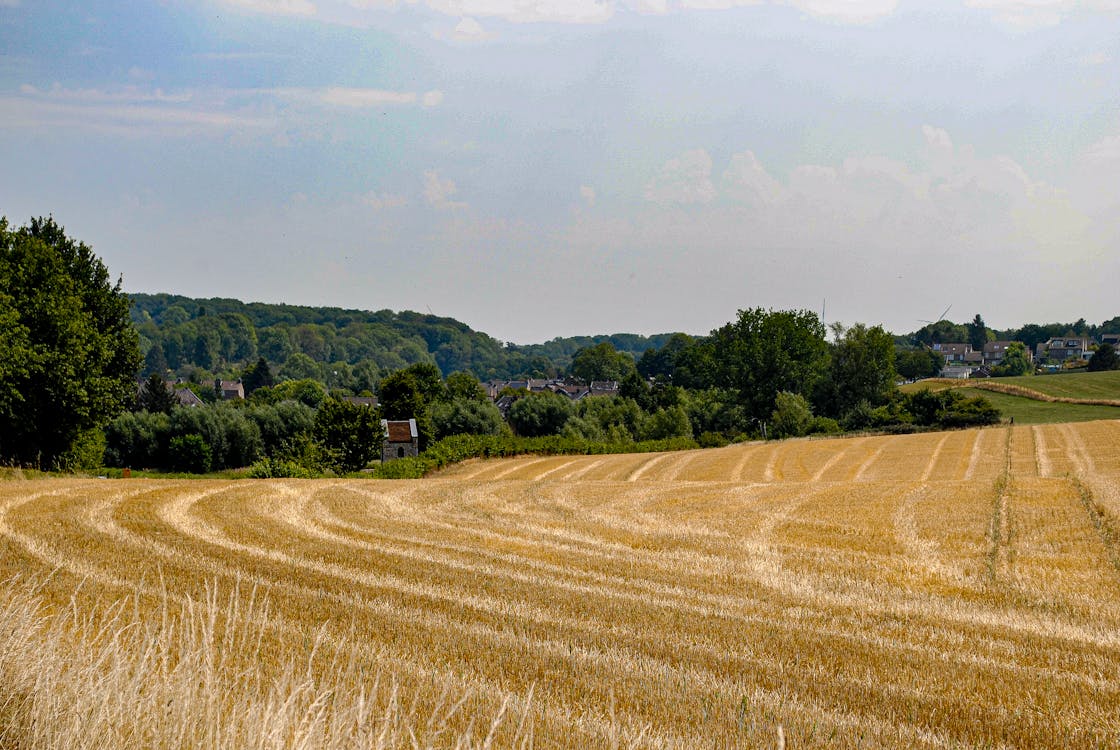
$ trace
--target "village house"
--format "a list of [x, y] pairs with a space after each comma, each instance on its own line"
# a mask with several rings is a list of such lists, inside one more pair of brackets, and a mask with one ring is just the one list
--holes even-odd
[[236, 381], [220, 380], [215, 380], [215, 389], [219, 396], [223, 400], [243, 400], [245, 397], [244, 387], [240, 378]]
[[1048, 360], [1052, 362], [1061, 363], [1073, 359], [1089, 359], [1092, 354], [1090, 347], [1090, 338], [1071, 335], [1062, 337], [1054, 337], [1045, 342], [1040, 342], [1036, 347], [1035, 356], [1038, 361]]
[[[982, 354], [982, 363], [988, 366], [1001, 364], [1006, 355], [1007, 350], [1011, 344], [1017, 342], [1009, 341], [994, 341], [985, 343]], [[1029, 362], [1033, 362], [1033, 356], [1030, 350], [1024, 346], [1026, 355]]]
[[406, 457], [415, 457], [419, 455], [418, 438], [418, 429], [415, 419], [401, 420], [382, 420], [381, 423], [383, 434], [382, 463]]

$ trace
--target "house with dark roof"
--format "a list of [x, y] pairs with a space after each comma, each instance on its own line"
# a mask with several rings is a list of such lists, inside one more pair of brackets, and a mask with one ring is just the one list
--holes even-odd
[[1038, 360], [1049, 360], [1053, 362], [1063, 362], [1073, 359], [1089, 359], [1092, 353], [1089, 339], [1071, 334], [1066, 336], [1052, 338], [1045, 342], [1041, 342], [1037, 345], [1035, 355]]
[[189, 407], [196, 407], [205, 405], [202, 399], [189, 388], [184, 386], [174, 388], [174, 395], [178, 401], [179, 405]]
[[401, 420], [382, 420], [381, 423], [383, 434], [382, 463], [402, 458], [419, 456], [418, 442], [418, 429], [415, 419]]
[[[1007, 350], [1014, 341], [994, 341], [985, 343], [983, 350], [983, 365], [997, 365], [1001, 363], [1005, 357]], [[1027, 358], [1029, 362], [1033, 362], [1033, 354], [1029, 349], [1024, 346]]]
[[215, 380], [215, 389], [222, 400], [243, 400], [245, 397], [244, 387], [241, 380], [239, 379], [235, 381], [221, 380]]

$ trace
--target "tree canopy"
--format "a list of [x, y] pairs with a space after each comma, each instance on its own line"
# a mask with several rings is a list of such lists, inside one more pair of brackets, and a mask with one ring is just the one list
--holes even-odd
[[70, 238], [52, 218], [39, 218], [16, 230], [10, 229], [6, 219], [0, 219], [0, 384], [0, 460], [50, 469], [70, 463], [69, 454], [84, 433], [102, 426], [132, 403], [136, 395], [135, 377], [142, 363], [137, 334], [130, 321], [128, 297], [121, 292], [121, 282], [111, 283], [108, 269], [87, 245]]
[[774, 407], [776, 398], [781, 391], [809, 395], [828, 365], [828, 347], [824, 337], [825, 328], [815, 313], [808, 311], [776, 311], [754, 308], [739, 311], [738, 318], [712, 333], [711, 339], [716, 385], [737, 391], [740, 402], [752, 418], [767, 419]]

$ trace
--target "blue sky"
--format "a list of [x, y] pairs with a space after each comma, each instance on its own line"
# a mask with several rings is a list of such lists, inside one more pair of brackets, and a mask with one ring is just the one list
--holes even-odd
[[174, 0], [137, 2], [0, 0], [0, 211], [16, 224], [48, 212], [95, 249], [130, 290], [371, 309], [412, 309], [456, 317], [503, 340], [530, 343], [560, 335], [681, 330], [704, 334], [747, 306], [824, 309], [827, 321], [880, 323], [901, 334], [948, 308], [958, 321], [980, 312], [991, 326], [1115, 316], [1120, 257], [1120, 0], [975, 0], [971, 2], [659, 0]]

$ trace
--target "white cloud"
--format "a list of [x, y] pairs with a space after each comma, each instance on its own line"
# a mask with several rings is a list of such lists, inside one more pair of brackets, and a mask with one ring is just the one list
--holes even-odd
[[309, 16], [315, 15], [317, 10], [316, 6], [308, 0], [223, 0], [226, 4], [243, 10], [270, 15]]
[[707, 151], [700, 149], [683, 152], [681, 155], [666, 162], [657, 177], [646, 185], [644, 195], [647, 200], [663, 205], [682, 204], [697, 204], [711, 202], [716, 196], [716, 189], [711, 179], [712, 161]]
[[723, 174], [722, 182], [725, 193], [734, 199], [757, 205], [772, 205], [783, 197], [785, 190], [765, 169], [751, 150], [733, 155], [731, 162]]
[[614, 0], [427, 0], [427, 5], [434, 10], [454, 17], [495, 17], [518, 23], [603, 23], [614, 15]]
[[375, 211], [378, 211], [402, 207], [408, 204], [408, 200], [404, 196], [388, 193], [371, 191], [360, 197], [361, 202]]
[[646, 14], [663, 15], [669, 12], [670, 7], [668, 0], [625, 0], [625, 4], [629, 9], [642, 14]]
[[1111, 161], [1120, 160], [1120, 135], [1105, 138], [1095, 143], [1088, 148], [1085, 154], [1086, 158], [1092, 161]]
[[332, 87], [322, 91], [320, 97], [322, 102], [330, 105], [355, 108], [362, 108], [390, 105], [415, 104], [418, 99], [415, 92], [402, 92], [363, 88]]
[[953, 147], [952, 141], [947, 131], [928, 125], [922, 125], [922, 132], [926, 141], [930, 146], [940, 150], [946, 150], [951, 151]]
[[476, 19], [466, 16], [459, 20], [452, 33], [452, 38], [458, 41], [469, 42], [473, 42], [485, 40], [492, 36], [485, 31], [480, 23]]
[[71, 89], [65, 88], [56, 83], [50, 89], [41, 89], [26, 83], [19, 86], [19, 93], [29, 97], [74, 103], [124, 103], [131, 104], [150, 103], [179, 104], [191, 101], [194, 95], [186, 91], [172, 94], [166, 93], [161, 89], [148, 90], [133, 86], [113, 87], [97, 89]]
[[1079, 64], [1086, 67], [1094, 67], [1104, 65], [1112, 61], [1112, 56], [1103, 51], [1099, 51], [1081, 56], [1078, 60]]
[[436, 169], [425, 171], [423, 176], [424, 188], [424, 197], [428, 204], [434, 207], [442, 209], [461, 208], [467, 206], [465, 202], [452, 201], [451, 199], [458, 191], [456, 184], [451, 179], [441, 177]]
[[1115, 0], [966, 0], [969, 6], [991, 11], [994, 20], [1012, 30], [1028, 31], [1060, 25], [1067, 17], [1076, 14], [1098, 13], [1113, 14], [1120, 12], [1120, 3]]
[[248, 108], [230, 106], [217, 95], [204, 95], [193, 91], [168, 94], [158, 89], [151, 91], [130, 87], [99, 89], [66, 89], [56, 85], [45, 91], [25, 83], [20, 86], [17, 95], [0, 96], [0, 119], [9, 127], [71, 131], [87, 130], [130, 136], [153, 134], [172, 135], [187, 135], [210, 132], [270, 129], [275, 126], [275, 119]]
[[595, 204], [597, 196], [594, 188], [586, 185], [581, 185], [579, 188], [579, 195], [587, 206], [592, 206]]
[[[613, 20], [620, 10], [646, 15], [712, 11], [763, 5], [785, 5], [796, 9], [806, 16], [826, 23], [857, 24], [871, 23], [894, 14], [898, 8], [898, 0], [336, 0], [317, 5], [310, 0], [220, 0], [230, 6], [257, 13], [311, 17], [342, 23], [354, 23], [353, 11], [364, 13], [392, 12], [402, 7], [422, 5], [430, 10], [459, 20], [453, 31], [438, 34], [443, 38], [466, 42], [493, 38], [480, 26], [478, 19], [494, 18], [516, 23], [600, 24]], [[1027, 30], [1058, 24], [1071, 14], [1114, 13], [1120, 11], [1119, 0], [966, 0], [967, 5], [989, 12], [995, 21], [1014, 30]], [[340, 14], [336, 12], [339, 5], [349, 6], [350, 11]]]
[[787, 0], [789, 4], [810, 15], [824, 20], [855, 24], [867, 23], [892, 14], [897, 9], [897, 0]]

